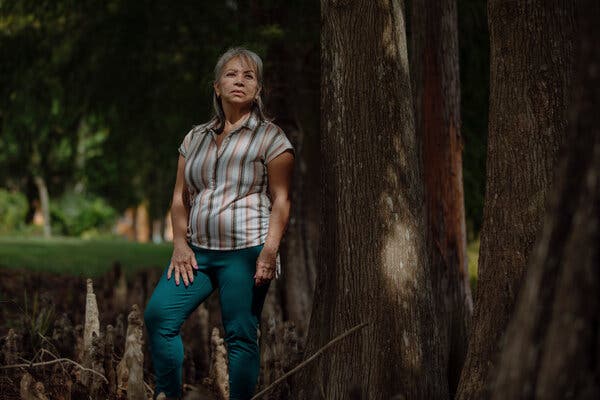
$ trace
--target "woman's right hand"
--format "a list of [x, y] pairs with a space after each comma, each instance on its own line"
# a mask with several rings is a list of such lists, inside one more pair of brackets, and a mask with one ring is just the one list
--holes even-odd
[[186, 244], [182, 244], [180, 245], [175, 245], [171, 262], [168, 268], [167, 277], [168, 281], [171, 278], [171, 274], [174, 270], [175, 282], [178, 286], [180, 282], [180, 274], [186, 287], [193, 282], [193, 276], [194, 276], [192, 268], [197, 270], [198, 268], [194, 251]]

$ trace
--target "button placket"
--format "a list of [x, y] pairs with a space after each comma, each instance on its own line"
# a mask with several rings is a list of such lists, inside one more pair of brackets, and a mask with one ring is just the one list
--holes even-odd
[[210, 132], [216, 148], [216, 159], [211, 180], [211, 185], [213, 189], [216, 188], [216, 179], [218, 167], [218, 163], [220, 158], [223, 153], [226, 146], [229, 142], [232, 135], [240, 130], [243, 127], [239, 127], [239, 128], [231, 132], [225, 137], [221, 143], [220, 148], [216, 142], [216, 136], [215, 132], [211, 128]]
[[214, 190], [216, 187], [216, 183], [218, 167], [219, 162], [220, 158], [223, 153], [224, 147], [228, 141], [229, 137], [224, 138], [219, 148], [217, 145], [215, 136], [213, 134], [213, 139], [215, 143], [216, 150], [216, 158], [215, 163], [213, 167], [213, 172], [211, 181], [211, 185]]
[[226, 145], [229, 141], [230, 139], [230, 135], [229, 135], [225, 138], [224, 138], [219, 149], [218, 148], [217, 158], [220, 158], [223, 153], [224, 149]]

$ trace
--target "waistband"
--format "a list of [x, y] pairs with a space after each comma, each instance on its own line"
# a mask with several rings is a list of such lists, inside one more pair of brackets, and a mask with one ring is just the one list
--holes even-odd
[[234, 249], [211, 249], [207, 248], [199, 247], [188, 242], [188, 244], [195, 252], [200, 253], [222, 254], [226, 254], [246, 251], [258, 248], [264, 246], [264, 243], [257, 245], [242, 248]]

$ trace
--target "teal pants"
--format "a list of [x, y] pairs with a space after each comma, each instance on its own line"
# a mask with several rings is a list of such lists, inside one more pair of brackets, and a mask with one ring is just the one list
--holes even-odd
[[168, 397], [180, 397], [182, 393], [182, 368], [184, 351], [179, 329], [187, 317], [218, 287], [221, 307], [222, 321], [225, 332], [224, 338], [228, 352], [228, 360], [230, 400], [245, 400], [251, 398], [256, 388], [260, 367], [260, 355], [257, 331], [264, 302], [271, 282], [255, 287], [254, 278], [257, 257], [265, 244], [234, 250], [218, 250], [204, 249], [192, 246], [198, 265], [198, 270], [194, 270], [194, 281], [186, 287], [181, 278], [177, 286], [173, 273], [168, 281], [166, 267], [145, 308], [144, 319], [149, 338], [149, 345], [155, 377], [155, 398], [162, 391]]

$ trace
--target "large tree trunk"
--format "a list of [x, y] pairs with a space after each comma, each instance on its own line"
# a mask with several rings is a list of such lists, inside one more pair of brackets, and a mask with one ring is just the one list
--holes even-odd
[[433, 300], [425, 250], [423, 182], [421, 161], [415, 135], [403, 11], [399, 1], [373, 2], [369, 0], [350, 2], [322, 0], [322, 75], [321, 147], [322, 167], [322, 220], [318, 254], [318, 272], [305, 356], [310, 356], [336, 336], [361, 323], [368, 322], [368, 326], [343, 339], [303, 370], [294, 385], [292, 399], [389, 399], [395, 394], [407, 399], [444, 398], [447, 394], [441, 366], [437, 364], [438, 343], [434, 335]]
[[411, 7], [412, 37], [411, 72], [415, 105], [415, 129], [421, 141], [424, 163], [425, 198], [427, 209], [427, 239], [429, 264], [433, 287], [435, 314], [439, 322], [441, 346], [440, 361], [446, 375], [449, 394], [453, 397], [457, 387], [467, 350], [467, 341], [473, 306], [469, 281], [466, 252], [466, 230], [462, 173], [462, 140], [460, 130], [460, 95], [458, 51], [458, 36], [456, 0], [414, 0]]
[[600, 49], [596, 43], [600, 34], [598, 22], [600, 18], [600, 2], [586, 0], [576, 20], [582, 28], [581, 52], [578, 61], [566, 154], [560, 164], [543, 232], [528, 268], [526, 280], [513, 318], [507, 330], [505, 346], [499, 364], [499, 371], [494, 391], [494, 399], [600, 399], [600, 366], [598, 362], [598, 325], [600, 321], [600, 303], [598, 295], [600, 288], [599, 250], [600, 192], [600, 120], [598, 113], [600, 78]]
[[503, 345], [501, 339], [513, 310], [531, 251], [542, 226], [547, 197], [559, 148], [565, 139], [566, 113], [573, 60], [574, 21], [571, 1], [512, 1], [490, 0], [488, 4], [491, 49], [490, 70], [490, 103], [487, 166], [487, 182], [480, 250], [478, 286], [468, 352], [457, 394], [457, 399], [479, 399], [489, 397], [489, 375], [496, 365], [499, 352]]

